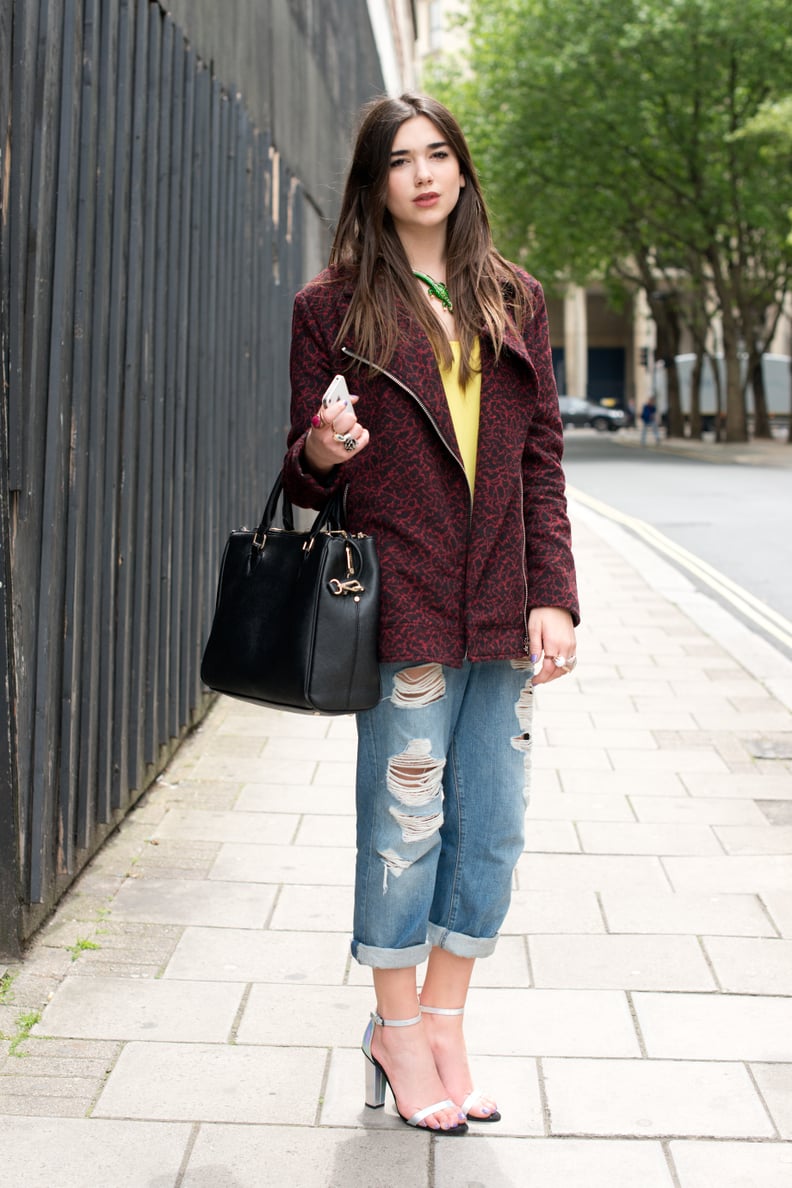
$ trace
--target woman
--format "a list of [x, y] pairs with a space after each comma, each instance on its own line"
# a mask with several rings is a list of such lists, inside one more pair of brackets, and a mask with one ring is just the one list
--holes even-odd
[[[427, 96], [377, 99], [364, 110], [327, 270], [297, 294], [292, 343], [292, 424], [283, 482], [296, 504], [319, 508], [339, 484], [347, 484], [348, 528], [375, 536], [382, 572], [380, 650], [382, 699], [374, 709], [358, 715], [357, 848], [353, 956], [372, 968], [377, 1005], [364, 1038], [368, 1106], [382, 1106], [387, 1082], [403, 1121], [450, 1135], [465, 1134], [467, 1123], [500, 1119], [494, 1100], [474, 1090], [464, 1043], [462, 1014], [475, 959], [492, 953], [508, 906], [514, 866], [522, 850], [533, 685], [556, 679], [574, 667], [577, 600], [561, 465], [562, 437], [542, 287], [495, 252], [480, 186], [461, 130], [449, 111]], [[353, 399], [320, 406], [321, 395], [336, 373], [345, 373]], [[415, 967], [427, 962], [419, 1001]]]

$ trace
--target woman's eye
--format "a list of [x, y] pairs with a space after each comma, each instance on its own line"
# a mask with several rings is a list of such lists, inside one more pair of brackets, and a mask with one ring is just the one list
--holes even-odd
[[443, 159], [447, 158], [449, 154], [446, 150], [437, 150], [432, 154], [433, 158], [439, 159]]
[[395, 168], [401, 165], [406, 163], [404, 158], [396, 158], [390, 161], [390, 168]]

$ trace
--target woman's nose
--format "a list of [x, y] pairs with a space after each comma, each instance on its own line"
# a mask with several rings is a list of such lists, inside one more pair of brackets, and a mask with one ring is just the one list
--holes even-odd
[[416, 183], [421, 184], [431, 181], [432, 177], [431, 169], [428, 161], [416, 161], [416, 171], [415, 175], [416, 179]]

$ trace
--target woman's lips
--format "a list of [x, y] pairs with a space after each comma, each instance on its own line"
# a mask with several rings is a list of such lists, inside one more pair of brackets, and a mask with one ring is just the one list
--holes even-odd
[[433, 192], [420, 195], [413, 200], [413, 202], [416, 206], [423, 207], [431, 207], [439, 201], [439, 195], [434, 192]]

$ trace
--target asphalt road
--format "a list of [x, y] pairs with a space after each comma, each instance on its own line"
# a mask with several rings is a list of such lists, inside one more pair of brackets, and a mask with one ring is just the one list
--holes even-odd
[[618, 445], [609, 435], [587, 430], [568, 430], [565, 436], [565, 469], [569, 485], [626, 514], [645, 522], [710, 565], [784, 617], [792, 621], [792, 469], [703, 461], [654, 451]]

